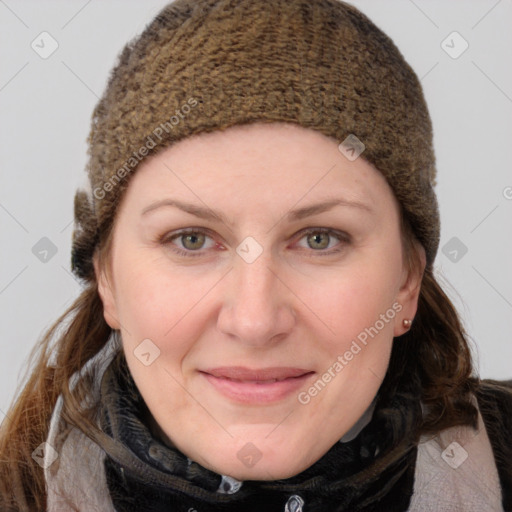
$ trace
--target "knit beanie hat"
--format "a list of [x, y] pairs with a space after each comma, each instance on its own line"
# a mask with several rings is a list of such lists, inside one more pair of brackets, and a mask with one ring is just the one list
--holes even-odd
[[431, 122], [419, 80], [390, 38], [354, 7], [338, 0], [176, 0], [161, 11], [140, 36], [126, 45], [111, 74], [104, 94], [93, 113], [87, 170], [91, 191], [78, 190], [75, 197], [75, 229], [73, 234], [72, 269], [76, 275], [88, 281], [94, 279], [92, 256], [98, 244], [110, 230], [124, 190], [142, 160], [181, 139], [199, 133], [225, 129], [234, 125], [255, 122], [290, 122], [318, 131], [336, 140], [349, 160], [359, 155], [375, 166], [386, 178], [417, 238], [426, 250], [427, 267], [431, 267], [439, 245], [439, 213], [434, 189], [436, 175]]

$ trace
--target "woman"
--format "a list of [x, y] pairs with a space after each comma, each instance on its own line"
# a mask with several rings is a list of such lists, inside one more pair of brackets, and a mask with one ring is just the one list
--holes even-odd
[[88, 171], [92, 190], [76, 192], [72, 269], [84, 282], [84, 292], [44, 337], [37, 366], [1, 429], [3, 510], [194, 511], [434, 511], [512, 510], [512, 394], [510, 383], [482, 382], [474, 375], [466, 337], [455, 309], [434, 278], [433, 265], [440, 238], [431, 124], [419, 81], [390, 39], [356, 9], [340, 1], [177, 0], [162, 11], [139, 38], [125, 47], [93, 116]]

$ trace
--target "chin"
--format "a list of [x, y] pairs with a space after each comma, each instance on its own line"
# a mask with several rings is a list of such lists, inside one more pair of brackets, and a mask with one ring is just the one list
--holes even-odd
[[290, 467], [289, 462], [284, 462], [281, 464], [270, 464], [260, 461], [251, 468], [240, 468], [240, 466], [225, 466], [217, 467], [214, 471], [219, 474], [228, 475], [238, 480], [243, 481], [253, 480], [262, 481], [269, 481], [285, 479], [295, 476], [307, 468], [298, 466]]
[[[295, 450], [289, 450], [281, 451], [273, 457], [265, 453], [259, 452], [252, 443], [248, 443], [239, 450], [228, 454], [226, 452], [215, 454], [218, 456], [209, 457], [198, 462], [209, 469], [219, 474], [230, 476], [238, 480], [244, 481], [249, 480], [270, 480], [268, 481], [290, 478], [302, 472], [315, 462], [313, 460], [309, 462], [303, 458], [299, 460], [289, 455]], [[294, 465], [290, 464], [290, 459], [293, 459]], [[226, 456], [231, 459], [227, 464]]]

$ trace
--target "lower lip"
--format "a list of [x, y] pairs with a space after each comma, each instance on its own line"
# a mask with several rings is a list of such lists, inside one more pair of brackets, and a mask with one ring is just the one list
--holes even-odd
[[282, 400], [303, 387], [306, 381], [312, 377], [313, 373], [308, 373], [298, 377], [290, 378], [279, 381], [263, 383], [248, 382], [236, 381], [225, 378], [216, 377], [202, 372], [202, 374], [215, 389], [225, 396], [235, 401], [245, 403], [261, 404], [275, 402]]

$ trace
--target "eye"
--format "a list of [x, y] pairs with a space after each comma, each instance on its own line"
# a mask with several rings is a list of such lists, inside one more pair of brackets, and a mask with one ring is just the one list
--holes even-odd
[[330, 253], [342, 250], [343, 242], [348, 243], [349, 239], [348, 235], [325, 228], [313, 228], [315, 229], [310, 229], [303, 233], [297, 244], [299, 248], [308, 249], [312, 249], [313, 251]]
[[170, 236], [165, 237], [162, 241], [165, 245], [174, 245], [173, 250], [180, 254], [186, 254], [188, 255], [193, 252], [199, 252], [202, 250], [210, 249], [216, 246], [216, 242], [206, 232], [199, 230], [188, 230], [175, 233]]
[[307, 242], [308, 246], [313, 249], [327, 249], [331, 241], [331, 238], [329, 234], [324, 232], [320, 232], [316, 233], [309, 234], [305, 237]]
[[184, 234], [180, 236], [177, 240], [181, 243], [182, 247], [189, 250], [196, 250], [201, 249], [205, 245], [206, 237], [204, 233], [187, 233], [189, 234]]

